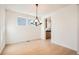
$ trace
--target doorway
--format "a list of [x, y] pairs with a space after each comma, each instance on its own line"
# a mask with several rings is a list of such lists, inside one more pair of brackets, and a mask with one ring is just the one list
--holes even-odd
[[51, 17], [47, 17], [46, 19], [45, 17], [45, 35], [47, 41], [49, 39], [50, 41], [51, 37]]

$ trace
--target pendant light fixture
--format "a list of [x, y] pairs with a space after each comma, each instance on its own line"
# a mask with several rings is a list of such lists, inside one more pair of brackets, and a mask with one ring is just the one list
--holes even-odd
[[32, 21], [34, 22], [30, 23], [36, 26], [38, 26], [42, 24], [39, 20], [38, 15], [38, 4], [35, 4], [36, 8], [36, 15], [35, 20]]

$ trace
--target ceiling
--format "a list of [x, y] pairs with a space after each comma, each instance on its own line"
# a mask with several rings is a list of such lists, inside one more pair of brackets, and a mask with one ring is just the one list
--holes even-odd
[[[35, 10], [36, 6], [33, 4], [7, 4], [6, 7], [8, 9], [18, 12], [32, 15], [35, 15]], [[39, 4], [38, 9], [38, 15], [41, 16], [48, 14], [52, 12], [56, 12], [55, 11], [67, 6], [70, 6], [67, 4]]]

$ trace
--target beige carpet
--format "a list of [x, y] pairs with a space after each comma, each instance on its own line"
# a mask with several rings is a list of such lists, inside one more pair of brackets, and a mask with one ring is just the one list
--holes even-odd
[[7, 45], [2, 54], [5, 55], [75, 55], [76, 53], [76, 52], [70, 49], [66, 48], [63, 47], [55, 44], [51, 44], [49, 40], [34, 40], [36, 41], [24, 42], [15, 44]]

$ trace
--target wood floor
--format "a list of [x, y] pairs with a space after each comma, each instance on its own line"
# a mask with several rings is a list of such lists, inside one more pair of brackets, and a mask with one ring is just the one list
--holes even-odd
[[76, 53], [76, 52], [70, 49], [66, 48], [63, 47], [55, 44], [51, 44], [49, 40], [34, 40], [36, 41], [24, 42], [15, 44], [7, 45], [2, 54], [3, 55], [75, 55]]

